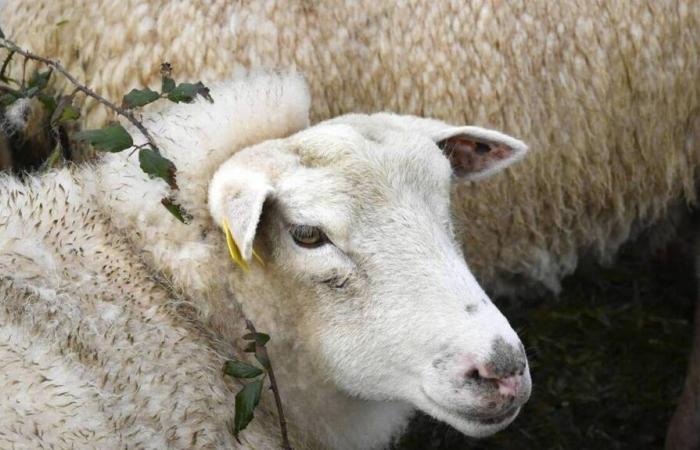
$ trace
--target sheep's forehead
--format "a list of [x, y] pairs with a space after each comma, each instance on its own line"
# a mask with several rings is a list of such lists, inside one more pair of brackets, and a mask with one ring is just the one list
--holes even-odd
[[361, 222], [385, 211], [410, 205], [414, 214], [426, 214], [443, 218], [447, 213], [451, 172], [449, 164], [436, 146], [428, 138], [397, 130], [363, 129], [343, 124], [323, 124], [300, 133], [289, 140], [291, 151], [297, 155], [300, 164], [294, 166], [279, 180], [278, 194], [287, 211], [288, 219], [294, 222], [318, 223], [346, 235], [348, 227], [359, 226]]
[[381, 187], [391, 187], [395, 189], [409, 188], [433, 192], [438, 186], [443, 187], [449, 184], [451, 169], [449, 163], [437, 146], [426, 136], [389, 126], [383, 121], [367, 116], [366, 120], [349, 124], [332, 122], [320, 124], [295, 135], [291, 140], [293, 151], [298, 155], [300, 164], [304, 168], [325, 168], [327, 177], [342, 178], [359, 189], [376, 190]]

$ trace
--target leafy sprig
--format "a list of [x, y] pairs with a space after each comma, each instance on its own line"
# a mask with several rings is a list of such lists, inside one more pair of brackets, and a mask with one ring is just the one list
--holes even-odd
[[259, 403], [265, 378], [270, 378], [270, 387], [273, 392], [278, 413], [282, 442], [282, 449], [291, 450], [281, 399], [277, 383], [267, 350], [266, 345], [271, 338], [268, 334], [257, 332], [251, 321], [246, 320], [246, 327], [250, 332], [244, 335], [243, 339], [249, 341], [243, 351], [253, 353], [261, 368], [239, 360], [230, 360], [225, 362], [223, 370], [225, 374], [238, 379], [255, 379], [245, 384], [237, 394], [235, 402], [234, 435], [238, 441], [238, 434], [245, 429], [254, 417], [254, 411]]
[[[121, 107], [101, 96], [73, 76], [58, 62], [23, 49], [7, 38], [0, 29], [0, 47], [8, 49], [9, 53], [0, 68], [0, 81], [19, 83], [6, 77], [5, 72], [12, 57], [17, 54], [23, 56], [27, 60], [37, 61], [49, 67], [48, 71], [43, 72], [37, 71], [25, 86], [19, 85], [17, 90], [7, 86], [2, 90], [6, 93], [0, 99], [1, 104], [7, 105], [19, 98], [31, 98], [37, 96], [49, 110], [52, 118], [51, 122], [55, 129], [57, 147], [54, 153], [60, 152], [59, 124], [80, 118], [80, 111], [71, 104], [76, 93], [80, 92], [94, 99], [132, 124], [146, 138], [146, 143], [138, 146], [140, 167], [148, 175], [163, 179], [173, 191], [178, 189], [176, 178], [177, 170], [174, 163], [162, 155], [158, 146], [148, 130], [134, 114], [134, 110], [163, 98], [176, 103], [192, 103], [198, 95], [213, 103], [209, 89], [200, 82], [176, 84], [172, 77], [172, 66], [164, 62], [161, 67], [162, 88], [160, 93], [147, 88], [141, 89], [134, 89], [123, 97]], [[134, 143], [130, 134], [121, 124], [114, 122], [101, 128], [82, 131], [75, 135], [76, 140], [89, 143], [96, 151], [119, 152], [133, 147]], [[75, 91], [62, 102], [42, 92], [48, 85], [53, 71], [58, 72], [75, 86]], [[183, 223], [187, 223], [191, 217], [175, 201], [173, 197], [166, 197], [160, 201], [167, 210]]]

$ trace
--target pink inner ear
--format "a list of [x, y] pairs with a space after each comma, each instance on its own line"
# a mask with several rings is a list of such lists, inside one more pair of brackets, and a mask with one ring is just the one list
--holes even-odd
[[466, 175], [478, 173], [487, 170], [497, 162], [510, 158], [513, 154], [513, 149], [501, 144], [495, 144], [484, 142], [474, 140], [462, 135], [451, 137], [439, 142], [438, 145], [450, 162], [456, 175]]

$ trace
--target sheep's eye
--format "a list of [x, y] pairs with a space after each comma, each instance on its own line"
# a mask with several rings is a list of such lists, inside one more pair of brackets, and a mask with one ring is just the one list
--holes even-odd
[[290, 227], [290, 232], [296, 244], [303, 247], [310, 248], [318, 247], [328, 242], [328, 238], [319, 227], [304, 225], [294, 225]]

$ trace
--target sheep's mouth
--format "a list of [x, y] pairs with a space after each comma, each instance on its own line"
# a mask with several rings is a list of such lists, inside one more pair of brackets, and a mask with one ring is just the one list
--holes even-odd
[[473, 411], [462, 411], [447, 407], [440, 404], [432, 398], [422, 389], [424, 395], [428, 402], [443, 415], [457, 419], [457, 422], [468, 423], [481, 427], [485, 427], [482, 431], [477, 434], [484, 436], [491, 434], [507, 426], [513, 420], [520, 410], [520, 406], [513, 406], [504, 411], [496, 415], [480, 414]]
[[458, 414], [468, 420], [471, 420], [484, 425], [496, 425], [505, 421], [513, 417], [517, 413], [519, 409], [518, 407], [514, 407], [499, 415], [495, 416], [485, 417], [481, 417], [474, 415], [462, 414]]

